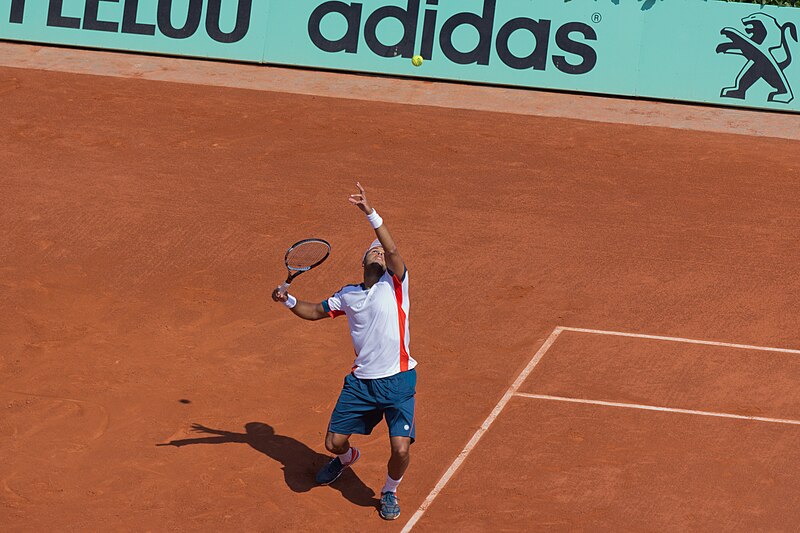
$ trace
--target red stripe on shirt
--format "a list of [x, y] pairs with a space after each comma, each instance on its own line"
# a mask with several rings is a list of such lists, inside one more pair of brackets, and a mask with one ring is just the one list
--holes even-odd
[[402, 294], [402, 283], [395, 273], [392, 277], [394, 288], [394, 292], [398, 311], [400, 342], [400, 371], [408, 371], [409, 356], [405, 347], [405, 332], [406, 316], [402, 306], [403, 295]]
[[338, 316], [344, 315], [345, 313], [344, 311], [338, 310], [332, 310], [327, 313], [331, 318], [335, 318]]

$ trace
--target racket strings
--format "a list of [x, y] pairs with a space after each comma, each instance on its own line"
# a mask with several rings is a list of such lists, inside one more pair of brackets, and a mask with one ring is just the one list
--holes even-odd
[[317, 264], [325, 258], [328, 254], [330, 249], [328, 245], [322, 242], [308, 242], [299, 245], [289, 251], [286, 257], [286, 264], [289, 269], [298, 270], [306, 269]]

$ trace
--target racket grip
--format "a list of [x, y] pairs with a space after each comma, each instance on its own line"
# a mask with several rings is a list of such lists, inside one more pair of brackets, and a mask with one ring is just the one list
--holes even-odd
[[277, 288], [282, 292], [287, 292], [290, 285], [290, 283], [285, 281]]

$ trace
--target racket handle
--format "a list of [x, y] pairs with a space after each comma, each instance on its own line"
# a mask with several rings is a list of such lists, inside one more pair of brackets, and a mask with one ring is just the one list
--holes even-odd
[[285, 281], [277, 288], [282, 292], [288, 292], [288, 287], [289, 289], [290, 283]]

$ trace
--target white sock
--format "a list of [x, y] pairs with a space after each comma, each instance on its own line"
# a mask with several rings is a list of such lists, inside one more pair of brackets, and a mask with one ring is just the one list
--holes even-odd
[[392, 479], [387, 473], [386, 483], [380, 493], [392, 492], [396, 492], [398, 486], [402, 480], [402, 476], [400, 479], [396, 480]]
[[347, 465], [352, 459], [354, 451], [353, 447], [350, 447], [347, 452], [343, 453], [345, 454], [338, 455], [338, 457], [343, 465]]

